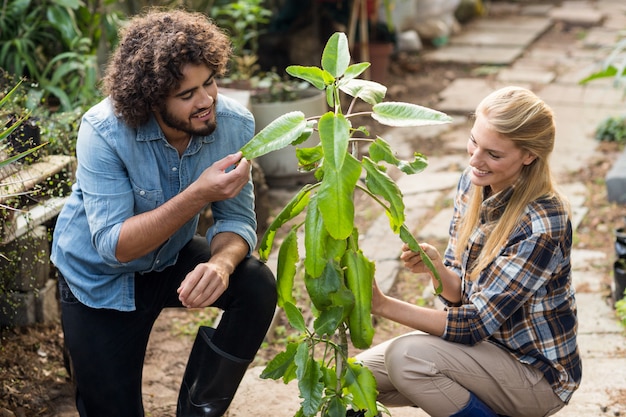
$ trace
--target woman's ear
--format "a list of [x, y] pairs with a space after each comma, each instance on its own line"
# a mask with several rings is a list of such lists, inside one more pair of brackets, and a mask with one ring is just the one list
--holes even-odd
[[537, 156], [529, 152], [523, 160], [523, 164], [527, 166], [529, 165], [537, 159]]

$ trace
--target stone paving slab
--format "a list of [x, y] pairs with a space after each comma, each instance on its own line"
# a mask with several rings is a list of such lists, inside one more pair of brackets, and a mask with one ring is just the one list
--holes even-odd
[[589, 7], [581, 6], [583, 7], [570, 7], [575, 2], [571, 2], [568, 6], [560, 7], [552, 9], [549, 14], [554, 21], [562, 22], [573, 25], [590, 27], [601, 24], [605, 16], [602, 12]]
[[520, 46], [468, 46], [464, 45], [458, 46], [452, 45], [445, 48], [428, 52], [424, 54], [424, 60], [431, 62], [442, 62], [468, 64], [503, 65], [510, 64], [523, 54], [524, 48]]
[[[579, 321], [579, 334], [600, 335], [611, 335], [620, 337], [623, 332], [612, 309], [605, 300], [599, 297], [597, 293], [577, 293], [576, 298], [579, 311], [578, 317]], [[579, 343], [582, 352], [587, 349], [585, 343]]]
[[475, 30], [488, 30], [503, 33], [509, 33], [512, 31], [520, 31], [533, 32], [535, 36], [539, 36], [546, 32], [553, 24], [550, 18], [530, 16], [506, 16], [492, 19], [488, 18], [479, 19], [470, 23], [463, 28], [463, 32], [471, 32]]
[[557, 104], [578, 105], [586, 107], [595, 107], [604, 108], [603, 111], [606, 112], [615, 109], [623, 110], [626, 106], [624, 99], [622, 90], [611, 86], [597, 85], [593, 82], [585, 85], [559, 84], [551, 84], [541, 89], [540, 92], [541, 97], [552, 105]]
[[509, 84], [500, 82], [490, 82], [484, 79], [468, 78], [460, 78], [453, 81], [440, 93], [441, 101], [437, 104], [437, 108], [446, 113], [463, 114], [467, 115], [473, 113], [481, 100], [487, 95], [493, 91]]
[[504, 47], [508, 46], [517, 47], [525, 47], [536, 39], [537, 34], [526, 30], [522, 28], [512, 27], [505, 34], [498, 30], [493, 30], [489, 29], [485, 30], [477, 29], [476, 28], [470, 31], [465, 31], [461, 34], [450, 39], [450, 46], [497, 46]]
[[504, 83], [515, 84], [515, 83], [534, 84], [550, 84], [556, 77], [555, 72], [547, 70], [530, 68], [512, 68], [510, 69], [503, 69], [497, 73], [497, 80]]

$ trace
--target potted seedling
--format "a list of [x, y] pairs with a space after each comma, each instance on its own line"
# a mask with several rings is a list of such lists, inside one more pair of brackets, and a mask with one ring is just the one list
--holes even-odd
[[[388, 143], [381, 137], [372, 135], [363, 127], [354, 127], [352, 121], [367, 114], [384, 126], [416, 126], [447, 123], [452, 119], [443, 113], [414, 104], [383, 101], [387, 89], [382, 84], [357, 78], [371, 65], [366, 62], [351, 65], [347, 36], [343, 33], [335, 33], [329, 39], [322, 54], [321, 67], [289, 66], [286, 71], [292, 76], [306, 81], [325, 93], [330, 111], [310, 118], [296, 110], [279, 117], [258, 133], [242, 150], [245, 157], [251, 159], [289, 146], [295, 153], [302, 169], [313, 171], [316, 182], [305, 184], [275, 218], [260, 241], [259, 252], [262, 259], [267, 260], [272, 250], [278, 229], [290, 223], [294, 223], [280, 244], [277, 267], [278, 304], [284, 311], [291, 326], [302, 333], [298, 340], [287, 344], [286, 349], [269, 362], [262, 374], [262, 378], [281, 379], [286, 383], [297, 378], [302, 401], [298, 416], [345, 416], [346, 409], [365, 410], [367, 417], [378, 414], [376, 383], [370, 371], [348, 356], [348, 339], [356, 348], [363, 349], [371, 345], [374, 331], [371, 315], [372, 287], [376, 266], [359, 249], [359, 230], [355, 226], [354, 194], [359, 189], [387, 211], [390, 228], [414, 250], [420, 252], [425, 262], [436, 275], [431, 261], [422, 251], [404, 221], [404, 205], [401, 192], [386, 170], [390, 164], [406, 174], [414, 174], [423, 170], [427, 163], [425, 155], [415, 152], [413, 160], [407, 161], [397, 159]], [[294, 289], [301, 277], [306, 289], [306, 306], [299, 305]], [[314, 147], [302, 148], [293, 147], [304, 142], [316, 130], [321, 142]], [[369, 112], [353, 112], [356, 100], [361, 100], [372, 108]], [[361, 140], [369, 142], [368, 155], [360, 155], [358, 144]], [[302, 312], [311, 308], [314, 319], [309, 326]], [[301, 256], [298, 241], [299, 234], [303, 235], [305, 256]], [[352, 97], [345, 111], [342, 107], [342, 95]]]

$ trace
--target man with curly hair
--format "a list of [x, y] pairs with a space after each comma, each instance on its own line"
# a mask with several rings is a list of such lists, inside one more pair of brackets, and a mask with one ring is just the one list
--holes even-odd
[[[229, 38], [202, 13], [152, 10], [134, 18], [120, 31], [120, 42], [109, 63], [103, 85], [107, 97], [85, 113], [78, 132], [76, 181], [71, 194], [58, 218], [53, 239], [52, 260], [58, 269], [64, 336], [76, 389], [76, 403], [81, 417], [132, 417], [144, 415], [141, 393], [143, 363], [152, 326], [162, 310], [168, 307], [197, 308], [216, 307], [224, 311], [216, 329], [201, 326], [191, 351], [179, 393], [176, 416], [222, 416], [227, 409], [248, 366], [261, 345], [271, 321], [276, 303], [275, 279], [271, 271], [251, 254], [256, 246], [256, 222], [250, 164], [238, 150], [254, 135], [254, 121], [249, 111], [235, 101], [219, 94], [215, 78], [224, 74], [231, 51]], [[204, 236], [196, 235], [199, 213], [210, 206], [215, 221]]]

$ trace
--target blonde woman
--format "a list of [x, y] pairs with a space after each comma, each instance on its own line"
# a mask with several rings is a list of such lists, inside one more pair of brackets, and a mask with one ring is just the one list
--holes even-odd
[[[359, 357], [373, 372], [378, 382], [379, 401], [388, 406], [414, 405], [434, 416], [549, 416], [565, 406], [580, 383], [582, 371], [577, 342], [577, 311], [571, 279], [571, 260], [572, 230], [567, 200], [556, 191], [548, 161], [554, 146], [555, 126], [553, 111], [531, 91], [516, 87], [507, 87], [491, 93], [478, 105], [467, 145], [469, 165], [459, 180], [448, 246], [443, 257], [431, 244], [420, 244], [435, 264], [444, 284], [441, 299], [447, 307], [443, 310], [420, 307], [385, 295], [374, 286], [372, 313], [419, 330], [391, 340], [362, 353]], [[417, 253], [404, 246], [400, 257], [407, 268], [415, 273], [428, 272]]]

